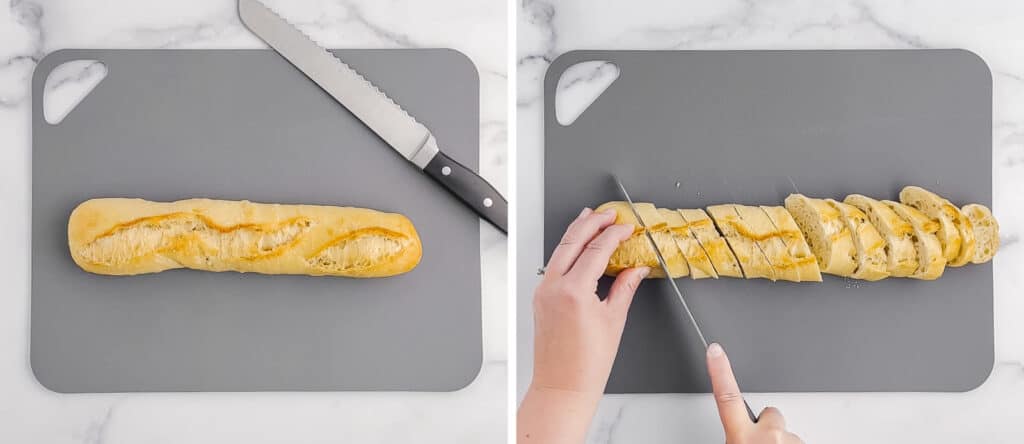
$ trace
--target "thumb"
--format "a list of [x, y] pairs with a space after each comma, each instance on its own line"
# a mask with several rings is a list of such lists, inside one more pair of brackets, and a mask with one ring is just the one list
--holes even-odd
[[743, 399], [728, 358], [720, 344], [714, 343], [707, 348], [707, 365], [715, 400], [718, 408], [720, 418], [728, 441], [732, 442], [728, 438], [741, 433], [752, 424], [747, 412]]
[[650, 273], [650, 267], [637, 267], [628, 269], [619, 273], [610, 288], [608, 296], [605, 301], [610, 306], [615, 310], [628, 311], [637, 289], [642, 280]]

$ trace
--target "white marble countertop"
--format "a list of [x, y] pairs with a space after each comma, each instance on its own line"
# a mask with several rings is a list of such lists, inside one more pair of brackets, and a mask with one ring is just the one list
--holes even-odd
[[[36, 62], [45, 54], [63, 48], [261, 48], [266, 47], [238, 23], [234, 0], [181, 0], [172, 2], [37, 0], [12, 0], [0, 8], [0, 208], [5, 208], [0, 223], [0, 281], [5, 283], [0, 302], [0, 443], [27, 443], [31, 442], [103, 444], [150, 442], [224, 443], [333, 442], [389, 443], [394, 442], [502, 442], [506, 436], [507, 346], [506, 237], [482, 222], [484, 362], [480, 375], [468, 388], [452, 393], [187, 393], [62, 395], [49, 392], [36, 382], [29, 367], [29, 329], [30, 119], [29, 80]], [[480, 71], [481, 103], [481, 173], [507, 195], [506, 151], [507, 117], [507, 4], [501, 0], [378, 1], [366, 0], [328, 0], [297, 2], [273, 0], [267, 2], [326, 46], [364, 48], [451, 47], [468, 54]]]
[[[993, 168], [994, 182], [994, 211], [1001, 224], [1002, 250], [994, 262], [996, 363], [992, 375], [980, 388], [966, 393], [874, 393], [758, 394], [747, 397], [753, 406], [776, 405], [786, 414], [790, 428], [809, 442], [850, 443], [876, 442], [981, 443], [1021, 443], [1024, 412], [1024, 301], [1020, 296], [1024, 250], [1019, 240], [1024, 232], [1024, 201], [1018, 194], [1024, 187], [1024, 22], [1024, 3], [1013, 0], [890, 1], [886, 0], [783, 0], [773, 1], [649, 0], [617, 2], [523, 0], [518, 19], [517, 195], [518, 199], [517, 278], [517, 368], [519, 397], [528, 385], [532, 359], [532, 321], [529, 304], [538, 278], [534, 272], [542, 263], [542, 220], [534, 215], [543, 213], [543, 174], [542, 77], [548, 65], [556, 56], [573, 49], [802, 49], [963, 47], [981, 55], [992, 69], [994, 82]], [[588, 443], [671, 443], [722, 442], [722, 433], [709, 395], [663, 395], [606, 396], [593, 424]]]

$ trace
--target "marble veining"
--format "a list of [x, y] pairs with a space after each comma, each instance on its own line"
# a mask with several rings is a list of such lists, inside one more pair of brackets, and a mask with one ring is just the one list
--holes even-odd
[[[23, 443], [35, 442], [101, 444], [146, 442], [251, 443], [306, 442], [502, 442], [506, 432], [507, 362], [506, 238], [485, 222], [480, 222], [482, 278], [484, 361], [479, 377], [465, 389], [451, 393], [155, 393], [59, 395], [46, 390], [35, 381], [28, 363], [30, 188], [31, 128], [29, 83], [34, 67], [47, 53], [64, 48], [265, 48], [264, 44], [243, 27], [237, 17], [235, 0], [184, 0], [172, 2], [37, 0], [8, 0], [0, 8], [0, 200], [6, 215], [0, 222], [0, 242], [7, 247], [0, 257], [0, 277], [5, 283], [0, 305], [0, 426], [0, 442]], [[450, 47], [469, 55], [480, 72], [480, 173], [507, 195], [507, 132], [506, 3], [496, 0], [378, 1], [362, 0], [315, 0], [300, 2], [271, 0], [267, 2], [324, 46], [362, 48]], [[90, 72], [71, 72], [49, 87], [55, 89], [88, 79]]]
[[[549, 64], [561, 53], [577, 49], [905, 49], [962, 47], [982, 56], [993, 71], [993, 210], [1001, 224], [1002, 249], [994, 261], [996, 362], [991, 377], [979, 388], [966, 393], [873, 393], [755, 394], [747, 396], [753, 406], [777, 405], [786, 413], [790, 426], [808, 442], [855, 443], [865, 442], [994, 443], [1020, 442], [1020, 434], [1015, 425], [1024, 421], [1024, 364], [1024, 298], [1019, 297], [1024, 253], [1020, 241], [1024, 228], [1024, 201], [1017, 195], [1024, 186], [1024, 60], [1023, 3], [1008, 0], [929, 2], [925, 0], [890, 1], [878, 0], [804, 0], [756, 1], [653, 0], [597, 3], [584, 0], [523, 0], [518, 15], [517, 180], [519, 207], [517, 325], [518, 375], [529, 375], [532, 363], [532, 319], [529, 315], [532, 290], [540, 278], [531, 273], [542, 265], [542, 221], [532, 215], [543, 213], [543, 76]], [[703, 395], [607, 395], [594, 421], [588, 443], [634, 443], [721, 442], [722, 434], [710, 398]], [[520, 397], [530, 380], [522, 376], [517, 382]]]

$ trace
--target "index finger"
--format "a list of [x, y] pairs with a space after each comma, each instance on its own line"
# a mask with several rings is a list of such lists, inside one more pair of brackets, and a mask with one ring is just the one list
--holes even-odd
[[547, 265], [545, 275], [561, 276], [568, 272], [588, 243], [606, 227], [614, 222], [615, 217], [613, 212], [594, 212], [587, 207], [574, 222], [570, 224], [551, 256]]
[[633, 224], [619, 224], [607, 227], [587, 244], [567, 275], [590, 282], [596, 282], [604, 272], [612, 255], [623, 241], [631, 237], [634, 231]]
[[718, 408], [720, 418], [726, 433], [727, 438], [741, 432], [753, 424], [748, 415], [744, 401], [727, 355], [719, 344], [713, 343], [707, 349], [707, 364], [715, 400]]

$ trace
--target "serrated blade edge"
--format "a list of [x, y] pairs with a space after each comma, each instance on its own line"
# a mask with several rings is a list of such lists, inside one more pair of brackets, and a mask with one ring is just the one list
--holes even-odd
[[405, 158], [411, 160], [432, 136], [429, 130], [410, 115], [383, 92], [357, 72], [317, 43], [310, 37], [258, 0], [239, 0], [238, 9], [243, 24], [334, 98]]

